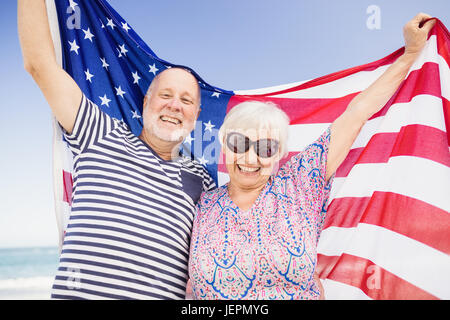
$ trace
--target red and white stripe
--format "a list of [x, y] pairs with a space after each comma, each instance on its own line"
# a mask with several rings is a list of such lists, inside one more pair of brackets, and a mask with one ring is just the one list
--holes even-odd
[[[327, 217], [318, 247], [319, 260], [317, 269], [323, 282], [326, 298], [333, 299], [450, 299], [450, 193], [450, 155], [449, 151], [450, 103], [450, 34], [439, 21], [431, 34], [423, 51], [410, 70], [399, 90], [383, 109], [372, 117], [365, 125], [354, 143], [348, 156], [336, 173], [329, 202]], [[248, 100], [271, 101], [281, 106], [291, 117], [289, 147], [290, 155], [301, 150], [320, 135], [344, 110], [353, 97], [370, 85], [403, 53], [402, 49], [376, 62], [342, 71], [310, 81], [263, 89], [236, 92], [236, 96], [230, 100], [229, 109], [240, 102]], [[224, 166], [219, 166], [219, 184], [225, 183], [228, 179]]]

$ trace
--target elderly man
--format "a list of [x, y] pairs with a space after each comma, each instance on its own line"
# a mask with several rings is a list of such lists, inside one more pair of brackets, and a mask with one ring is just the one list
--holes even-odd
[[144, 128], [139, 137], [133, 135], [125, 124], [102, 113], [98, 107], [86, 98], [72, 78], [57, 65], [48, 24], [44, 0], [18, 0], [18, 26], [25, 67], [40, 87], [56, 118], [64, 130], [66, 138], [74, 155], [74, 181], [72, 210], [64, 241], [58, 270], [53, 284], [52, 297], [63, 299], [99, 299], [103, 298], [128, 299], [183, 299], [185, 295], [189, 245], [195, 204], [202, 191], [211, 189], [216, 185], [202, 166], [178, 155], [179, 145], [192, 129], [200, 111], [200, 90], [196, 78], [184, 69], [173, 68], [160, 73], [151, 84], [144, 100], [143, 111]]

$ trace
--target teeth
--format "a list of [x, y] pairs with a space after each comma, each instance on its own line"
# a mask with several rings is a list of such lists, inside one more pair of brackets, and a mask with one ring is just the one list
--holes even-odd
[[175, 124], [179, 124], [182, 122], [179, 120], [174, 118], [163, 116], [161, 116], [161, 120], [170, 122]]
[[241, 171], [250, 172], [255, 172], [259, 170], [261, 168], [257, 167], [258, 168], [250, 167], [246, 167], [238, 165], [238, 166]]

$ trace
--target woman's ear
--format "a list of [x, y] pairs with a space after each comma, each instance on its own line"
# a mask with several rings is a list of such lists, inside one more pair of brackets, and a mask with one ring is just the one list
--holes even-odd
[[280, 148], [280, 150], [275, 157], [275, 160], [279, 162], [280, 161], [284, 159], [284, 158], [288, 156], [288, 152], [282, 151]]
[[222, 159], [224, 159], [225, 161], [226, 157], [226, 151], [227, 153], [226, 147], [224, 143], [222, 143], [221, 147]]

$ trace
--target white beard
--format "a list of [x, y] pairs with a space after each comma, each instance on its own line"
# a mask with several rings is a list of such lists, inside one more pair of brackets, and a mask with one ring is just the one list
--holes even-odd
[[188, 126], [183, 122], [182, 128], [171, 130], [167, 128], [161, 128], [160, 126], [159, 119], [160, 115], [153, 114], [149, 116], [146, 111], [147, 109], [146, 107], [144, 111], [143, 118], [147, 121], [144, 121], [144, 130], [151, 133], [158, 138], [164, 141], [171, 142], [179, 142], [183, 141], [188, 134], [193, 130], [185, 127]]

